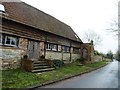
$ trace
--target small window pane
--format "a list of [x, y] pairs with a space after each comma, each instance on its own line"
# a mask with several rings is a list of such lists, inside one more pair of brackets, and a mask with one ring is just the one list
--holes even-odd
[[11, 44], [14, 45], [18, 44], [17, 43], [17, 39], [16, 38], [12, 38], [11, 40]]
[[46, 49], [49, 50], [51, 50], [51, 46], [48, 42], [46, 45]]
[[58, 50], [58, 46], [54, 44], [48, 43], [46, 45], [46, 49], [49, 50], [57, 51]]
[[11, 41], [11, 45], [16, 45], [16, 41], [12, 40]]
[[70, 52], [70, 47], [66, 46], [63, 46], [63, 52]]
[[8, 36], [6, 39], [6, 44], [10, 44], [10, 38]]
[[17, 38], [15, 37], [6, 36], [5, 40], [5, 44], [8, 45], [13, 46], [17, 46]]
[[57, 45], [52, 45], [52, 49], [53, 51], [57, 51]]
[[80, 49], [78, 48], [73, 48], [73, 53], [78, 54], [80, 53]]

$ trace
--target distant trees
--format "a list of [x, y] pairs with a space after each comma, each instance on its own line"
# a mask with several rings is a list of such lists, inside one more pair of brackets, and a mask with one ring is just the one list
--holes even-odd
[[96, 50], [94, 50], [94, 55], [96, 55], [101, 56], [106, 58], [113, 59], [113, 54], [111, 50], [110, 51], [109, 50], [107, 54], [101, 53], [103, 52], [99, 52]]
[[110, 51], [108, 51], [107, 55], [106, 53], [107, 58], [112, 59], [113, 59], [113, 53], [110, 49]]
[[110, 24], [110, 28], [106, 29], [107, 30], [111, 32], [116, 33], [118, 36], [118, 33], [119, 29], [118, 29], [120, 26], [118, 24], [117, 20], [112, 20], [112, 22]]
[[100, 44], [102, 40], [100, 36], [100, 35], [93, 31], [89, 30], [89, 31], [84, 33], [84, 38], [86, 42], [90, 42], [93, 41], [93, 45], [95, 46]]
[[105, 56], [106, 55], [101, 52], [99, 52], [96, 50], [94, 50], [94, 55], [104, 56], [103, 57]]
[[[118, 21], [119, 20], [114, 20], [110, 23], [111, 27], [108, 29], [107, 30], [114, 33], [115, 33], [116, 37], [117, 35], [118, 41], [118, 52], [117, 50], [115, 57], [116, 55], [117, 60], [119, 60], [120, 62], [120, 23], [116, 21]], [[120, 18], [120, 17], [119, 16], [119, 18]]]
[[94, 55], [100, 55], [100, 53], [96, 50], [94, 50]]

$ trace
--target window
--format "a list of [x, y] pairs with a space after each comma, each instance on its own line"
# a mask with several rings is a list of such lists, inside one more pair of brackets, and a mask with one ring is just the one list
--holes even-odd
[[80, 53], [80, 49], [78, 48], [73, 48], [73, 53], [75, 54], [79, 54]]
[[53, 51], [57, 51], [57, 45], [52, 44], [52, 49]]
[[46, 50], [58, 51], [58, 45], [49, 43], [47, 43], [46, 46]]
[[5, 39], [5, 45], [13, 46], [17, 46], [17, 38], [16, 37], [6, 36]]
[[5, 12], [5, 8], [4, 5], [0, 4], [0, 12]]
[[18, 46], [18, 38], [17, 37], [9, 36], [5, 34], [0, 33], [0, 45], [13, 46]]
[[46, 45], [46, 49], [49, 50], [51, 50], [52, 46], [51, 48], [51, 44], [47, 43]]
[[63, 52], [70, 52], [70, 47], [66, 46], [62, 46]]

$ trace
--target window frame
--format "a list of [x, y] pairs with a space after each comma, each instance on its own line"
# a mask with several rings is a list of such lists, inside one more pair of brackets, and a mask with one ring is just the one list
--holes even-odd
[[47, 43], [46, 44], [46, 50], [51, 51], [58, 51], [58, 45], [57, 44]]
[[58, 51], [58, 46], [55, 44], [51, 44], [52, 46], [52, 51]]
[[[17, 39], [19, 38], [15, 37], [6, 35], [5, 38], [5, 44], [4, 45], [17, 47], [18, 46], [17, 43]], [[6, 44], [7, 40], [8, 37], [10, 40], [10, 44]], [[12, 41], [15, 41], [15, 44], [12, 44]]]
[[70, 47], [68, 46], [62, 46], [62, 48], [63, 52], [68, 53], [70, 53]]
[[73, 53], [75, 54], [79, 54], [80, 52], [80, 48], [73, 47]]
[[50, 43], [46, 43], [46, 50], [51, 50], [51, 46]]

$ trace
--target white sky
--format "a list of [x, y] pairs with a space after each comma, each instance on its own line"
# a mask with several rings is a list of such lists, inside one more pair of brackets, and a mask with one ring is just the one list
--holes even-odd
[[106, 29], [110, 28], [110, 24], [112, 21], [113, 20], [117, 20], [118, 13], [118, 9], [117, 5], [119, 0], [22, 0], [22, 1], [27, 3], [50, 15], [67, 24], [72, 27], [72, 28], [78, 35], [82, 40], [84, 43], [84, 32], [90, 30], [92, 30], [99, 34], [102, 38], [103, 40], [101, 44], [98, 46], [94, 48], [100, 52], [106, 53], [110, 50], [111, 50], [115, 53], [118, 47], [118, 41], [115, 36], [116, 35], [112, 35], [112, 33], [108, 32]]

